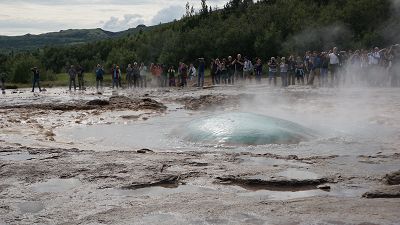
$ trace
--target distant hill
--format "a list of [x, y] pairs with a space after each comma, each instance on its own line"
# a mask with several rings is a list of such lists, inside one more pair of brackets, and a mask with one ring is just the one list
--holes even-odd
[[135, 34], [139, 32], [148, 28], [144, 25], [139, 25], [138, 27], [129, 29], [125, 31], [117, 32], [112, 32], [103, 30], [99, 28], [95, 29], [76, 29], [62, 30], [58, 32], [54, 32], [36, 35], [28, 34], [20, 36], [0, 36], [0, 51], [5, 52], [27, 50], [32, 50], [44, 47], [49, 46], [73, 45], [87, 43], [95, 41], [119, 37], [129, 34]]

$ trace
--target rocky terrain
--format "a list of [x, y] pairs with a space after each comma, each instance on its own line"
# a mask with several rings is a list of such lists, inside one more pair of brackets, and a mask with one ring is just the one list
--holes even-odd
[[[315, 224], [356, 225], [399, 224], [400, 198], [400, 156], [397, 126], [400, 95], [394, 90], [378, 90], [372, 93], [376, 110], [357, 118], [380, 132], [362, 132], [365, 128], [355, 130], [356, 124], [347, 129], [343, 124], [339, 133], [334, 125], [340, 122], [333, 117], [332, 126], [325, 118], [332, 111], [338, 118], [342, 109], [352, 112], [350, 107], [342, 107], [338, 102], [342, 97], [328, 90], [319, 90], [296, 88], [283, 92], [279, 90], [268, 91], [268, 95], [283, 96], [268, 100], [258, 95], [265, 87], [249, 88], [240, 93], [241, 88], [221, 87], [212, 89], [162, 90], [151, 89], [133, 92], [107, 93], [100, 96], [88, 93], [65, 94], [56, 89], [40, 95], [25, 93], [3, 96], [0, 108], [0, 224], [271, 224], [298, 225]], [[317, 129], [310, 120], [319, 123], [324, 117], [329, 127], [335, 127], [335, 132], [326, 134], [321, 131], [321, 138], [305, 143], [286, 145], [244, 146], [210, 146], [202, 144], [180, 142], [178, 138], [155, 136], [147, 140], [139, 138], [133, 142], [122, 142], [144, 132], [157, 132], [153, 126], [161, 128], [193, 119], [205, 114], [248, 109], [250, 105], [256, 105], [253, 110], [262, 113], [260, 99], [267, 103], [269, 115], [286, 118], [284, 112], [289, 110], [291, 115], [301, 114], [301, 121], [295, 116], [287, 117]], [[119, 144], [107, 143], [110, 139], [96, 138], [105, 128], [110, 129]], [[96, 132], [84, 137], [79, 132], [94, 128]], [[351, 92], [347, 97], [358, 99], [358, 92]], [[122, 136], [127, 128], [134, 136]], [[314, 107], [322, 102], [327, 108], [318, 109]], [[64, 130], [68, 130], [77, 136], [68, 137]], [[314, 112], [314, 116], [311, 120], [305, 115]]]

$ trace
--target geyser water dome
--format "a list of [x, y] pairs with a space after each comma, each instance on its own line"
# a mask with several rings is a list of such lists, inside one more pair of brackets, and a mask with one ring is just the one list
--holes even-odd
[[302, 141], [306, 141], [314, 136], [313, 131], [298, 124], [285, 120], [267, 116], [251, 113], [224, 113], [194, 120], [179, 129], [179, 133], [186, 141], [209, 144], [222, 144], [245, 145], [283, 144], [296, 144]]

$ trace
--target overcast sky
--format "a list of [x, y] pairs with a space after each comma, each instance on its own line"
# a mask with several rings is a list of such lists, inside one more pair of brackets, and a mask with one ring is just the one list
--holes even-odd
[[[185, 5], [188, 1], [198, 9], [200, 6], [200, 0], [0, 0], [0, 35], [23, 35], [28, 33], [37, 34], [68, 29], [99, 28], [111, 31], [119, 31], [134, 27], [140, 24], [151, 25], [167, 22], [181, 18], [185, 11]], [[207, 3], [213, 7], [219, 6], [221, 9], [228, 0], [208, 0]]]

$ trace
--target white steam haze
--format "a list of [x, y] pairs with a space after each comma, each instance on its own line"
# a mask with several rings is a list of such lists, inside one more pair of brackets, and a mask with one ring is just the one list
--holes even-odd
[[[120, 31], [135, 27], [142, 24], [149, 26], [172, 21], [175, 19], [179, 19], [183, 16], [186, 2], [188, 2], [198, 10], [200, 7], [200, 1], [194, 0], [156, 0], [152, 1], [144, 0], [62, 0], [5, 0], [0, 2], [0, 35], [23, 35], [28, 33], [37, 34], [69, 29], [86, 29], [101, 28], [111, 31]], [[209, 0], [207, 5], [221, 7], [228, 1], [226, 0]]]
[[387, 40], [391, 41], [394, 43], [400, 43], [400, 0], [392, 0], [392, 6], [393, 14], [394, 16], [390, 19], [388, 23], [383, 26], [380, 32], [382, 32]]
[[[400, 66], [394, 67], [380, 67], [364, 69], [350, 63], [341, 69], [340, 73], [342, 77], [339, 87], [333, 88], [315, 88], [307, 86], [291, 86], [286, 89], [271, 89], [266, 86], [262, 87], [248, 86], [244, 89], [255, 94], [254, 100], [249, 100], [248, 98], [242, 99], [239, 111], [256, 113], [279, 118], [295, 122], [316, 131], [320, 135], [316, 139], [312, 148], [318, 148], [319, 154], [337, 151], [348, 151], [348, 154], [355, 154], [354, 151], [360, 151], [356, 154], [363, 154], [369, 150], [378, 151], [383, 143], [399, 139], [399, 126], [398, 97], [399, 89], [391, 87], [391, 71], [400, 78]], [[323, 43], [323, 49], [305, 49], [321, 51], [331, 50], [333, 46], [340, 45], [336, 40], [341, 37], [351, 34], [344, 24], [333, 24], [332, 25], [315, 29], [308, 29], [296, 35], [285, 44], [303, 47], [316, 42]], [[400, 35], [400, 0], [392, 0], [393, 11], [397, 12], [391, 20], [390, 24], [385, 24], [380, 28], [387, 40], [393, 40], [392, 44], [398, 43]], [[308, 151], [308, 144], [298, 146], [304, 151]], [[396, 152], [399, 145], [392, 145], [392, 150]], [[390, 46], [376, 46], [381, 48], [390, 48]], [[347, 149], [347, 144], [356, 146]], [[330, 73], [327, 78], [330, 82]], [[313, 82], [318, 83], [318, 78]]]
[[310, 28], [306, 29], [299, 33], [295, 35], [289, 40], [285, 44], [284, 42], [283, 46], [286, 50], [291, 47], [296, 49], [289, 49], [296, 51], [301, 50], [305, 51], [306, 50], [316, 50], [316, 48], [311, 49], [307, 49], [307, 46], [317, 46], [322, 45], [323, 49], [319, 50], [325, 50], [337, 45], [336, 41], [344, 38], [351, 37], [351, 32], [345, 25], [337, 23], [339, 24], [334, 24], [327, 26], [316, 28]]

